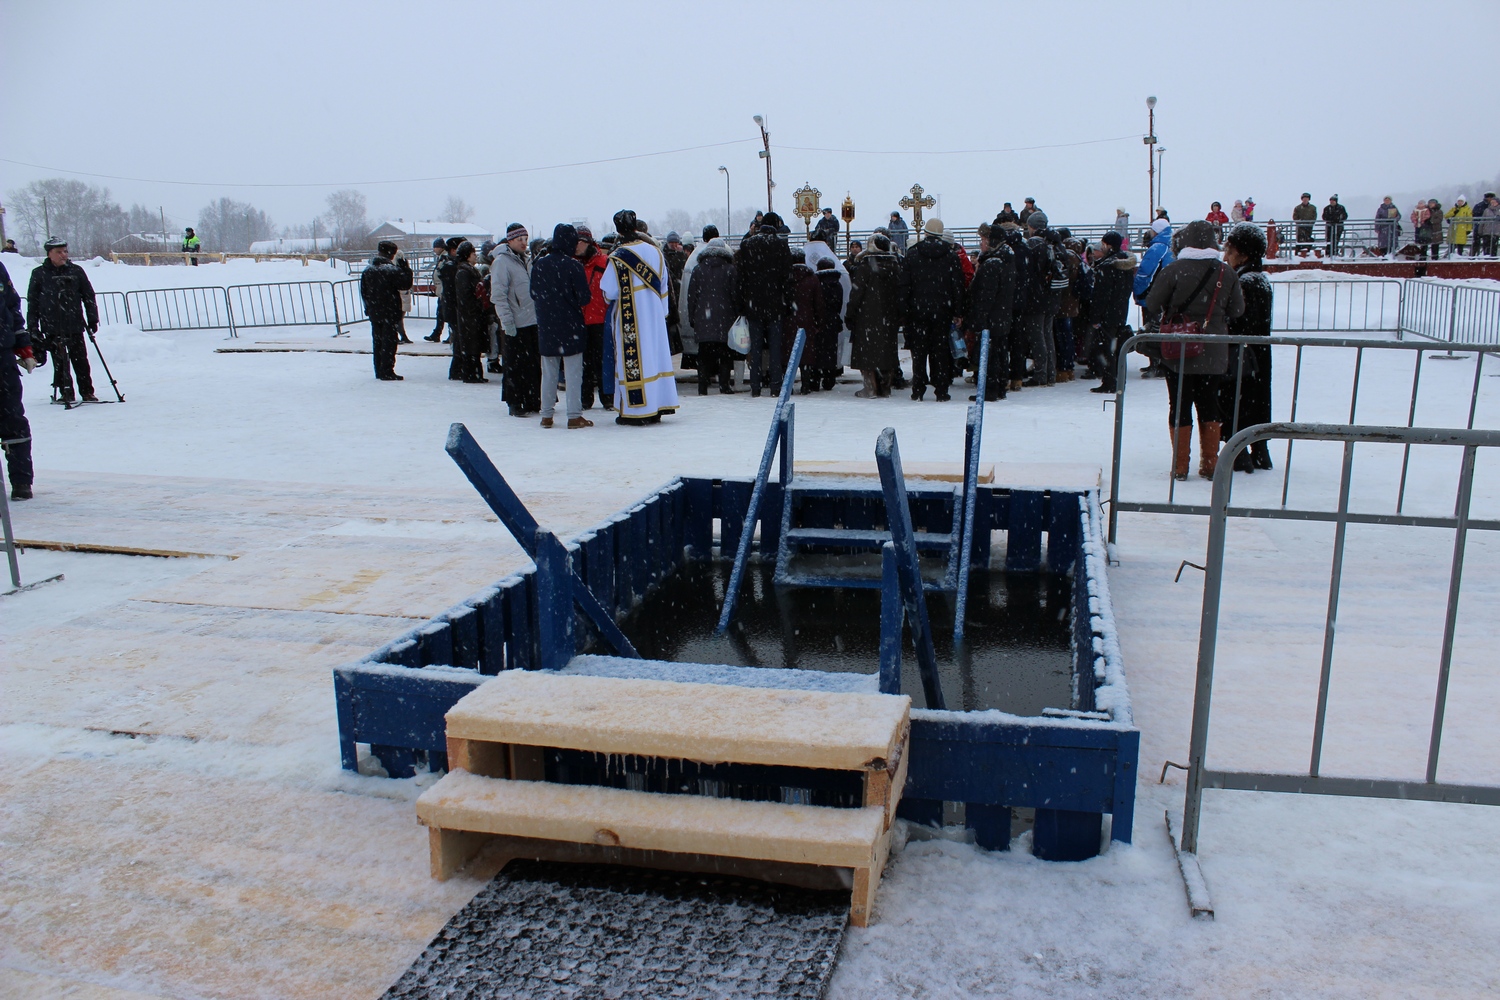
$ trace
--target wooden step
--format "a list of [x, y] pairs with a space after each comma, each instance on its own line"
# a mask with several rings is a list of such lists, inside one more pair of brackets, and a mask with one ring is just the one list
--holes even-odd
[[545, 850], [545, 844], [571, 845], [568, 859], [644, 863], [703, 871], [703, 859], [728, 858], [796, 867], [848, 870], [852, 923], [865, 926], [888, 850], [890, 832], [888, 811], [881, 805], [845, 809], [627, 791], [618, 789], [491, 778], [460, 771], [452, 771], [417, 799], [418, 820], [429, 828], [432, 877], [445, 880], [495, 837], [504, 838], [499, 848], [512, 856], [555, 855]]
[[456, 741], [558, 748], [703, 761], [869, 771], [895, 769], [909, 732], [909, 699], [905, 696], [782, 690], [514, 670], [501, 673], [460, 700], [445, 716], [451, 754]]

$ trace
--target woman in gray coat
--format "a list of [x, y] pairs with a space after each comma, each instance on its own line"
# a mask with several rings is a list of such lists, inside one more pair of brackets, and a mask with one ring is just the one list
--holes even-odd
[[[1211, 224], [1201, 219], [1189, 223], [1181, 235], [1182, 248], [1175, 261], [1163, 268], [1155, 277], [1146, 295], [1146, 309], [1162, 314], [1163, 329], [1171, 321], [1195, 320], [1207, 335], [1227, 335], [1227, 319], [1240, 316], [1246, 307], [1236, 272], [1220, 259], [1217, 237]], [[1211, 479], [1216, 467], [1221, 431], [1218, 397], [1219, 380], [1228, 369], [1228, 347], [1225, 343], [1189, 342], [1163, 344], [1163, 364], [1168, 368], [1169, 420], [1172, 442], [1172, 476], [1180, 481], [1186, 479], [1189, 464], [1194, 408], [1198, 412], [1200, 447], [1199, 476]]]

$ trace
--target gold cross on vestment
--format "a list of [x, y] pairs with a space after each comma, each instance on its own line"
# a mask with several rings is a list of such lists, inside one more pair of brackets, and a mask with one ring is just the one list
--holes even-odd
[[897, 203], [901, 208], [913, 210], [913, 230], [920, 234], [923, 225], [922, 212], [923, 208], [931, 208], [935, 206], [935, 199], [931, 196], [924, 197], [924, 190], [920, 184], [914, 184], [910, 190], [910, 197], [904, 197]]

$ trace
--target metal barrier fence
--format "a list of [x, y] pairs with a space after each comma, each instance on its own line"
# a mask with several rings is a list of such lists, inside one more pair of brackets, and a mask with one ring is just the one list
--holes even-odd
[[232, 285], [224, 289], [233, 329], [331, 325], [336, 327], [336, 336], [343, 333], [332, 282], [285, 282], [251, 285]]
[[234, 328], [225, 289], [217, 285], [180, 288], [136, 290], [125, 293], [128, 318], [144, 331], [160, 331], [226, 329], [235, 337]]
[[[1351, 349], [1355, 350], [1354, 373], [1350, 392], [1348, 424], [1355, 424], [1365, 351], [1410, 351], [1414, 358], [1407, 427], [1414, 426], [1425, 353], [1436, 350], [1433, 345], [1413, 342], [1279, 336], [1265, 337], [1235, 336], [1190, 336], [1142, 333], [1128, 339], [1119, 352], [1115, 420], [1109, 500], [1108, 543], [1116, 543], [1119, 512], [1162, 513], [1208, 515], [1208, 506], [1175, 503], [1176, 481], [1169, 477], [1167, 498], [1164, 503], [1125, 500], [1119, 496], [1123, 454], [1128, 355], [1137, 344], [1178, 342], [1223, 343], [1241, 351], [1235, 396], [1236, 408], [1242, 395], [1243, 351], [1246, 346], [1290, 346], [1296, 348], [1288, 421], [1296, 422], [1300, 396], [1304, 350], [1308, 348]], [[1486, 345], [1462, 344], [1452, 348], [1474, 352], [1475, 363], [1466, 427], [1473, 429]], [[1289, 438], [1283, 462], [1282, 507], [1286, 506], [1293, 455], [1292, 442]], [[1398, 513], [1404, 505], [1410, 452], [1403, 459], [1397, 506]], [[1183, 399], [1180, 372], [1178, 398]], [[1221, 465], [1226, 454], [1220, 453]]]
[[1298, 332], [1319, 331], [1342, 332], [1399, 332], [1403, 299], [1403, 282], [1393, 279], [1350, 280], [1343, 279], [1299, 280], [1289, 279], [1272, 279], [1277, 292], [1273, 299], [1271, 330], [1275, 331]]
[[1402, 298], [1398, 336], [1409, 334], [1433, 340], [1452, 343], [1461, 335], [1470, 344], [1500, 345], [1500, 289], [1462, 285], [1425, 279], [1410, 279], [1406, 283]]
[[[1197, 856], [1203, 789], [1213, 788], [1500, 805], [1500, 786], [1445, 783], [1437, 780], [1467, 536], [1469, 530], [1500, 530], [1500, 521], [1471, 518], [1471, 499], [1478, 448], [1500, 448], [1500, 431], [1413, 427], [1368, 427], [1281, 423], [1252, 426], [1235, 435], [1227, 444], [1213, 482], [1190, 751], [1179, 856], [1194, 912], [1213, 913], [1206, 899], [1193, 899], [1195, 891], [1207, 897]], [[1455, 531], [1444, 624], [1425, 774], [1423, 781], [1322, 775], [1322, 757], [1347, 526], [1351, 523], [1451, 528]], [[1222, 591], [1227, 521], [1228, 516], [1330, 521], [1336, 526], [1310, 762], [1306, 774], [1219, 770], [1205, 767]], [[1413, 445], [1463, 448], [1454, 516], [1415, 518], [1401, 515], [1351, 512], [1349, 508], [1354, 447], [1358, 443], [1401, 444], [1408, 452]], [[1343, 442], [1343, 459], [1337, 511], [1229, 507], [1233, 459], [1250, 444], [1274, 439]]]

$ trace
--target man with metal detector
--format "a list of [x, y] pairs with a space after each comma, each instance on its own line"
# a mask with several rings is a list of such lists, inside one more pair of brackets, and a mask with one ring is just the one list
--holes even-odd
[[36, 367], [32, 346], [20, 308], [20, 298], [5, 268], [0, 264], [0, 441], [13, 442], [4, 445], [8, 476], [11, 486], [11, 499], [18, 501], [31, 499], [33, 476], [30, 441], [30, 429], [24, 410], [19, 368], [29, 373]]
[[73, 372], [77, 374], [78, 390], [83, 402], [97, 402], [84, 340], [85, 332], [92, 338], [98, 327], [98, 313], [94, 290], [84, 270], [69, 260], [67, 241], [53, 236], [44, 244], [48, 258], [32, 271], [27, 294], [27, 329], [33, 341], [41, 341], [53, 357], [53, 385], [61, 402], [70, 406], [75, 402]]

